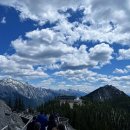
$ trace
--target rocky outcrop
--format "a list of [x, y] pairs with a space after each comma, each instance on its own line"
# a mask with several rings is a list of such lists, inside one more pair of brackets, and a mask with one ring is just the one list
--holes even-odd
[[10, 108], [2, 101], [0, 99], [0, 129], [1, 129], [7, 125], [8, 125], [8, 124], [10, 121], [10, 117], [11, 113], [12, 113]]
[[24, 123], [23, 123], [21, 118], [15, 113], [12, 112], [9, 106], [7, 106], [1, 99], [0, 102], [0, 129], [1, 129], [6, 126], [8, 125], [9, 126], [8, 129], [11, 130], [17, 130], [23, 127], [24, 125]]

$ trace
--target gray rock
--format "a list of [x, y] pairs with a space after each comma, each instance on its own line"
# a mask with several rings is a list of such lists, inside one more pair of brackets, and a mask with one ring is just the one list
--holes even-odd
[[9, 125], [9, 130], [16, 130], [20, 129], [24, 127], [24, 124], [21, 119], [16, 113], [12, 113], [11, 115], [11, 119]]
[[0, 99], [0, 129], [1, 129], [7, 125], [8, 125], [9, 121], [10, 121], [10, 117], [11, 113], [12, 113], [10, 108], [2, 101]]
[[6, 126], [8, 125], [9, 126], [9, 130], [17, 130], [23, 127], [24, 125], [24, 123], [23, 123], [21, 118], [15, 113], [12, 112], [10, 107], [5, 104], [1, 99], [0, 101], [0, 129], [1, 129]]

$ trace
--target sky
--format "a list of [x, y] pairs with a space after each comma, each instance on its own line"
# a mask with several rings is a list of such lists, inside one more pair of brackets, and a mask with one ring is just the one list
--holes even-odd
[[102, 0], [50, 0], [52, 1], [44, 0], [0, 0], [0, 79], [8, 78], [12, 78], [26, 82], [38, 87], [53, 89], [72, 89], [90, 92], [99, 87], [109, 84], [113, 85], [127, 93], [130, 93], [130, 14], [130, 0], [108, 0], [110, 1]]

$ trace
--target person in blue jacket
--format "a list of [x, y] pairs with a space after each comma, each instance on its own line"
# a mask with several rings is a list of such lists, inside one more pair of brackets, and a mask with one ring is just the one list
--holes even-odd
[[41, 129], [39, 130], [45, 130], [46, 125], [47, 127], [47, 121], [48, 123], [47, 116], [42, 112], [44, 111], [41, 111], [37, 118], [37, 123], [38, 121], [41, 125]]

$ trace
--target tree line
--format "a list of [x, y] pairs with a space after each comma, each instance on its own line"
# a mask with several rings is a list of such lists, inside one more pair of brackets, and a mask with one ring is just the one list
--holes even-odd
[[25, 104], [22, 98], [20, 97], [16, 97], [14, 101], [11, 99], [9, 99], [8, 104], [11, 109], [15, 111], [24, 111], [25, 109]]
[[53, 101], [51, 101], [47, 103], [43, 104], [37, 108], [38, 112], [42, 110], [47, 113], [53, 112], [57, 113], [62, 116], [69, 118], [69, 123], [77, 130], [129, 130], [130, 128], [130, 112], [123, 108], [119, 107], [115, 107], [110, 103], [102, 102], [104, 103], [98, 102], [85, 101], [84, 105], [80, 106], [76, 105], [75, 104], [72, 110], [69, 105], [68, 103], [60, 105], [59, 101], [57, 100]]

